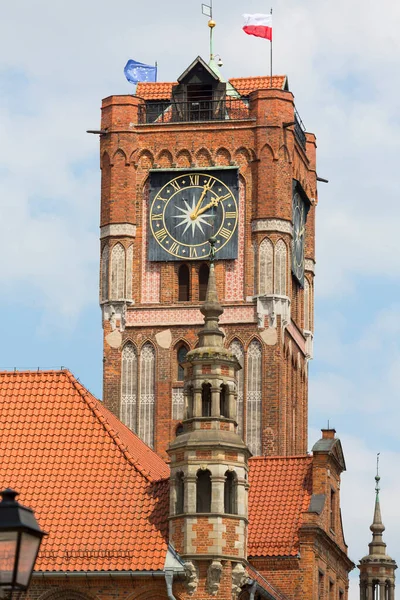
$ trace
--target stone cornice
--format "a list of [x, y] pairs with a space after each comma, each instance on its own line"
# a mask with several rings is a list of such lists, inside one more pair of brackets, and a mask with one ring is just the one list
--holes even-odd
[[305, 271], [308, 271], [313, 273], [314, 275], [315, 273], [315, 261], [312, 259], [305, 259]]
[[100, 239], [104, 239], [104, 238], [116, 236], [121, 237], [129, 237], [133, 238], [136, 237], [136, 225], [131, 224], [127, 223], [118, 223], [106, 225], [100, 228]]
[[291, 222], [286, 220], [280, 219], [257, 219], [252, 221], [251, 225], [252, 229], [252, 232], [275, 232], [286, 233], [292, 236], [293, 234], [293, 228]]

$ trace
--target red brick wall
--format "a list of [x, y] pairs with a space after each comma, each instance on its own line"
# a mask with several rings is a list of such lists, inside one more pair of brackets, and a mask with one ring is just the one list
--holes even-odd
[[[102, 189], [101, 226], [116, 223], [129, 223], [137, 226], [134, 243], [133, 286], [135, 303], [128, 311], [128, 317], [139, 309], [154, 307], [140, 303], [144, 287], [143, 270], [143, 206], [148, 190], [146, 186], [149, 167], [219, 166], [233, 164], [239, 167], [244, 200], [244, 269], [238, 280], [241, 300], [230, 301], [229, 306], [248, 308], [245, 297], [253, 296], [256, 290], [253, 243], [259, 244], [265, 236], [275, 242], [282, 237], [290, 250], [290, 236], [284, 233], [266, 232], [252, 232], [252, 219], [276, 219], [291, 220], [291, 189], [294, 176], [300, 181], [310, 198], [316, 198], [315, 139], [309, 134], [306, 154], [296, 141], [292, 129], [282, 127], [282, 123], [293, 121], [293, 98], [291, 93], [277, 90], [265, 90], [252, 93], [251, 114], [258, 121], [229, 121], [197, 124], [186, 123], [137, 126], [137, 106], [141, 101], [135, 97], [115, 96], [103, 100], [102, 128], [111, 132], [101, 138]], [[139, 348], [147, 339], [153, 342], [157, 351], [156, 424], [155, 449], [166, 459], [165, 449], [175, 432], [176, 423], [171, 420], [171, 386], [175, 379], [175, 347], [183, 339], [191, 349], [197, 342], [198, 325], [186, 326], [178, 315], [176, 324], [160, 327], [141, 325], [127, 326], [123, 333], [121, 348], [111, 348], [104, 341], [104, 376], [103, 397], [107, 406], [119, 417], [121, 356], [122, 344], [130, 338]], [[307, 381], [305, 377], [300, 378], [294, 368], [287, 367], [278, 326], [278, 341], [273, 347], [263, 343], [263, 452], [270, 454], [292, 454], [306, 452]], [[178, 304], [177, 263], [164, 263], [158, 268], [160, 292], [158, 306], [167, 310], [173, 306], [198, 307], [198, 263], [191, 264], [191, 302]], [[248, 323], [223, 324], [227, 343], [237, 336], [245, 346], [259, 332], [255, 313]], [[217, 262], [216, 273], [218, 293], [221, 300], [225, 298], [226, 269], [231, 269], [232, 261]], [[307, 221], [306, 257], [314, 260], [314, 206]], [[292, 314], [301, 331], [303, 324], [302, 290], [298, 289], [297, 301], [292, 294]], [[164, 329], [171, 329], [172, 343], [168, 350], [158, 347], [154, 336]], [[289, 251], [288, 262], [288, 293], [297, 286], [291, 280]], [[296, 428], [292, 422], [294, 401], [296, 414]], [[107, 241], [111, 244], [121, 240], [115, 237]], [[105, 334], [110, 333], [106, 322]]]

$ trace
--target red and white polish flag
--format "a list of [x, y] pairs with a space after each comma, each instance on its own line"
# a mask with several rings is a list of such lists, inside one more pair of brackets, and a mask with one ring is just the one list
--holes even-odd
[[243, 27], [244, 32], [250, 35], [263, 38], [272, 41], [272, 14], [244, 14], [245, 23]]

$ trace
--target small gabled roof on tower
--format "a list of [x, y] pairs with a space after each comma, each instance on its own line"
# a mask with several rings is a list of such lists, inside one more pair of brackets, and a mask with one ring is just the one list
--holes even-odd
[[214, 80], [219, 81], [219, 77], [205, 61], [198, 55], [196, 58], [185, 70], [177, 79], [178, 83], [182, 83], [185, 78], [194, 70], [197, 68], [202, 67]]

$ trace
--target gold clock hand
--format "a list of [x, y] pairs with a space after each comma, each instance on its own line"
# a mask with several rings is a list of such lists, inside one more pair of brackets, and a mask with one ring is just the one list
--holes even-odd
[[194, 220], [197, 218], [199, 208], [203, 200], [205, 195], [209, 189], [210, 189], [208, 184], [207, 183], [204, 187], [196, 206], [194, 211], [190, 216], [191, 219]]
[[212, 199], [208, 204], [199, 210], [198, 210], [196, 214], [196, 218], [205, 212], [210, 208], [219, 204], [220, 200], [221, 199], [217, 197], [217, 198]]

